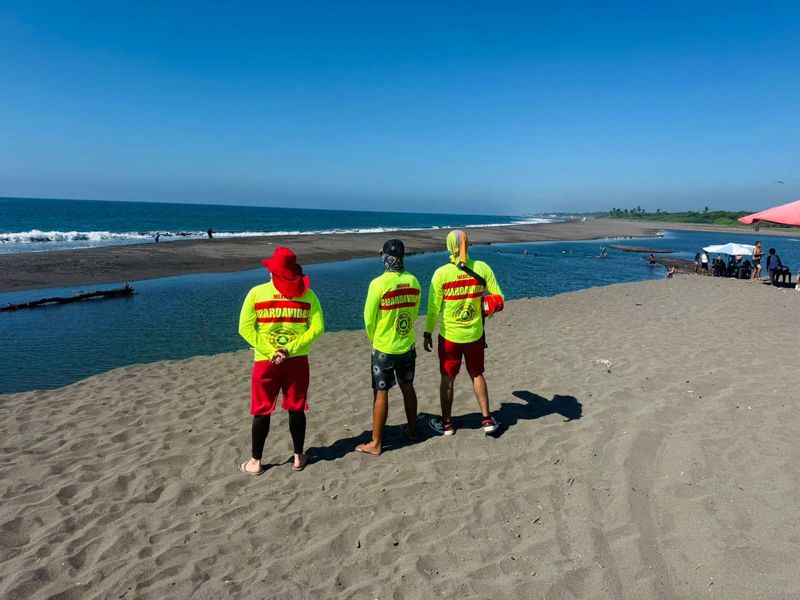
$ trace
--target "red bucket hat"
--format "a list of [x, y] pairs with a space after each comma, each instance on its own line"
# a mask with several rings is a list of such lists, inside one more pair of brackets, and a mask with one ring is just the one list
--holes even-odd
[[297, 262], [297, 257], [290, 249], [283, 247], [276, 247], [272, 257], [262, 261], [266, 268], [270, 271], [275, 288], [282, 294], [289, 297], [301, 297], [310, 286], [309, 277], [303, 274], [302, 268]]

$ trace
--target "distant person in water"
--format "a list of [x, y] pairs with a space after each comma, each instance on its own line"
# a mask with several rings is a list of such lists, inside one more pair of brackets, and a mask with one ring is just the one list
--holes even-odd
[[293, 252], [286, 247], [277, 247], [272, 257], [262, 261], [272, 275], [271, 281], [252, 288], [245, 298], [240, 314], [239, 333], [253, 347], [255, 356], [251, 382], [252, 446], [251, 459], [239, 465], [240, 470], [249, 475], [261, 475], [265, 470], [261, 463], [265, 441], [269, 432], [271, 416], [276, 407], [278, 394], [282, 391], [281, 407], [289, 412], [289, 426], [294, 452], [292, 470], [302, 471], [308, 460], [304, 452], [309, 371], [308, 353], [311, 345], [325, 331], [321, 306]]
[[157, 231], [154, 237], [155, 239], [155, 243], [159, 243], [160, 233], [158, 232]]
[[648, 258], [649, 265], [651, 266], [655, 266], [656, 264], [656, 258], [654, 254], [652, 253], [651, 253]]
[[212, 229], [210, 227], [207, 231], [208, 239], [212, 239], [213, 237], [213, 233], [214, 233]]
[[421, 297], [421, 287], [416, 277], [404, 269], [404, 243], [398, 239], [390, 239], [383, 245], [382, 256], [384, 272], [370, 283], [364, 309], [364, 321], [367, 334], [372, 345], [371, 364], [373, 399], [373, 424], [371, 441], [357, 446], [356, 451], [376, 456], [382, 453], [382, 437], [388, 414], [388, 392], [397, 382], [403, 396], [407, 423], [405, 430], [406, 436], [413, 440], [417, 438], [417, 398], [414, 385], [416, 355], [414, 324], [419, 313]]

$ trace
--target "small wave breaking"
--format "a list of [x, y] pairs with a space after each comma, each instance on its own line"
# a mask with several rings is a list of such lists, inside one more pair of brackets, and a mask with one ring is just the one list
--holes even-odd
[[26, 232], [10, 233], [6, 232], [0, 233], [0, 244], [26, 244], [56, 242], [102, 242], [108, 240], [148, 239], [154, 237], [145, 233], [125, 232], [93, 231], [84, 232], [78, 231], [43, 231], [34, 229]]
[[[157, 234], [160, 241], [165, 242], [190, 239], [207, 239], [207, 231], [165, 231], [161, 230], [116, 232], [108, 231], [45, 231], [34, 229], [26, 232], [0, 232], [0, 248], [4, 247], [9, 250], [14, 246], [18, 251], [37, 250], [154, 242]], [[360, 233], [377, 233], [395, 231], [412, 231], [449, 229], [455, 227], [497, 227], [524, 224], [553, 223], [556, 219], [542, 218], [524, 218], [504, 223], [488, 223], [437, 225], [416, 227], [375, 227], [272, 231], [213, 231], [214, 238], [232, 238], [265, 237], [296, 235], [329, 235]]]

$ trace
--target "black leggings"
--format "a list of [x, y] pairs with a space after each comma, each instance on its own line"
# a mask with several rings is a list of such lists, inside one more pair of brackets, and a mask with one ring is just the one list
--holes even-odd
[[[252, 426], [252, 457], [259, 460], [262, 458], [264, 445], [269, 432], [271, 415], [261, 415], [253, 417]], [[306, 419], [305, 412], [301, 410], [294, 412], [289, 411], [289, 427], [295, 454], [303, 454], [306, 425]]]

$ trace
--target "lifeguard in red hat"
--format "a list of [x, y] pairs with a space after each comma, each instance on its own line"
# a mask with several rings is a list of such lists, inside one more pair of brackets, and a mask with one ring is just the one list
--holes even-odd
[[245, 299], [240, 313], [239, 333], [254, 349], [255, 358], [251, 382], [252, 458], [238, 467], [249, 475], [261, 475], [265, 470], [261, 464], [264, 445], [269, 431], [271, 415], [275, 409], [279, 392], [283, 392], [281, 405], [289, 414], [289, 426], [294, 448], [293, 470], [300, 471], [307, 465], [307, 459], [304, 450], [309, 372], [308, 353], [311, 345], [324, 331], [323, 315], [318, 298], [310, 288], [309, 280], [298, 263], [296, 255], [289, 248], [277, 247], [272, 257], [262, 261], [272, 276], [271, 281], [252, 288]]

